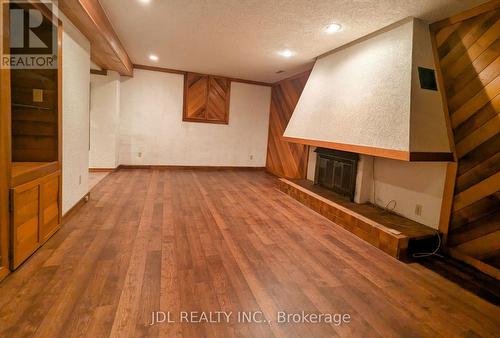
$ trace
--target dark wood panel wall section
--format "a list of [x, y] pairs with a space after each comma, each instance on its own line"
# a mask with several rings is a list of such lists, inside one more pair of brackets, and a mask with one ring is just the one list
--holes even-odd
[[500, 279], [500, 93], [500, 1], [492, 1], [454, 17], [431, 25], [436, 55], [439, 59], [440, 71], [445, 92], [450, 124], [453, 131], [456, 158], [458, 162], [448, 234], [447, 245], [451, 254]]
[[104, 69], [116, 71], [122, 75], [129, 76], [133, 76], [133, 65], [126, 51], [113, 28], [104, 10], [98, 0], [58, 0], [58, 7], [87, 38], [91, 44], [91, 57], [92, 61]]
[[[9, 272], [9, 221], [9, 189], [10, 167], [10, 116], [11, 112], [10, 81], [10, 71], [2, 67], [0, 70], [0, 282]], [[6, 46], [8, 42], [9, 24], [8, 12], [3, 10], [6, 8], [0, 3], [1, 30], [3, 34], [0, 35], [3, 38], [2, 45]], [[4, 55], [4, 50], [0, 50], [0, 57]]]
[[306, 177], [309, 147], [306, 145], [288, 142], [283, 139], [283, 134], [301, 95], [311, 71], [308, 71], [281, 81], [273, 85], [272, 90], [270, 111], [268, 145], [267, 152], [266, 169], [270, 172], [280, 177], [296, 179]]
[[186, 73], [184, 81], [184, 98], [183, 121], [228, 124], [229, 120], [230, 84], [230, 80], [226, 78], [204, 74], [190, 73]]

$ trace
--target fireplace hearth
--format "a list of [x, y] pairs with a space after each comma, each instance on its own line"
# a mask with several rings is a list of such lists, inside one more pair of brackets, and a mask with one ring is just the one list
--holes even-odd
[[357, 166], [359, 158], [359, 154], [324, 148], [317, 148], [315, 151], [317, 155], [314, 183], [337, 193], [348, 198], [352, 202], [354, 199], [356, 182]]

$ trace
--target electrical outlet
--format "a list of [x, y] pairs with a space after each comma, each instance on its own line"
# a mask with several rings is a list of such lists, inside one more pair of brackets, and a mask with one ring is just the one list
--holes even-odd
[[254, 156], [252, 155], [250, 155], [250, 160], [253, 160]]
[[137, 156], [140, 158], [142, 157], [142, 152], [138, 152]]
[[79, 175], [79, 185], [83, 184], [82, 183], [82, 177], [83, 176]]
[[420, 216], [421, 216], [423, 207], [422, 205], [416, 204], [415, 207], [415, 215]]

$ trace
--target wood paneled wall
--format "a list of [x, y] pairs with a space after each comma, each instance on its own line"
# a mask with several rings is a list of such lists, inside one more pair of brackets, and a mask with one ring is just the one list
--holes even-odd
[[469, 257], [483, 264], [491, 266], [485, 270], [491, 271], [500, 268], [500, 101], [500, 1], [492, 1], [481, 7], [461, 16], [437, 23], [432, 26], [437, 54], [439, 58], [442, 79], [445, 89], [450, 121], [453, 133], [458, 166], [450, 225], [448, 231], [448, 246], [461, 257]]
[[269, 172], [281, 177], [298, 179], [306, 177], [309, 146], [300, 144], [287, 142], [282, 139], [284, 132], [306, 83], [311, 71], [306, 72], [298, 75], [281, 81], [275, 84], [272, 88], [269, 129], [266, 168]]

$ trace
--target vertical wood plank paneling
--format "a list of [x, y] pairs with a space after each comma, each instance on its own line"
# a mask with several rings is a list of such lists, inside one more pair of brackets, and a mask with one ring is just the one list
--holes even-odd
[[434, 35], [439, 63], [447, 96], [447, 104], [454, 136], [458, 166], [451, 219], [448, 235], [448, 246], [453, 248], [453, 252], [458, 253], [457, 257], [472, 257], [471, 261], [481, 261], [481, 266], [490, 264], [495, 268], [499, 268], [500, 251], [497, 243], [500, 227], [500, 117], [500, 1], [492, 1], [480, 11], [472, 9], [473, 16], [463, 14], [461, 20], [452, 19], [434, 24], [432, 28]]
[[306, 178], [308, 154], [308, 146], [284, 141], [282, 139], [283, 134], [295, 108], [309, 76], [310, 71], [309, 71], [279, 82], [273, 86], [272, 91], [270, 113], [269, 130], [266, 169], [277, 176], [288, 178]]

